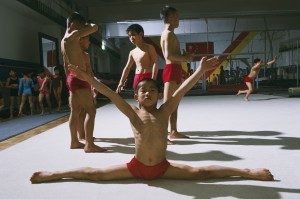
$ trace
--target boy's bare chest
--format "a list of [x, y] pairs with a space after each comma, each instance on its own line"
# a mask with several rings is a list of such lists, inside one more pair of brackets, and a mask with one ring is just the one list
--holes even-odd
[[147, 51], [143, 51], [139, 49], [135, 49], [133, 53], [133, 58], [135, 62], [141, 62], [149, 60], [149, 53]]

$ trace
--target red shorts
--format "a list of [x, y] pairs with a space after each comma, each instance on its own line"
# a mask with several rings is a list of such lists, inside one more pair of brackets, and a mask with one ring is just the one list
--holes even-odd
[[140, 81], [146, 78], [152, 78], [152, 73], [146, 73], [142, 74], [135, 74], [134, 79], [133, 86], [134, 91], [136, 87], [139, 82]]
[[179, 64], [166, 64], [166, 65], [163, 71], [163, 83], [169, 82], [172, 81], [178, 82], [176, 83], [179, 84], [182, 82], [182, 66]]
[[91, 89], [91, 85], [88, 82], [84, 81], [81, 80], [71, 75], [73, 74], [69, 73], [67, 77], [67, 81], [66, 83], [69, 90], [70, 91], [73, 93], [80, 89], [84, 88]]
[[42, 94], [46, 96], [49, 96], [50, 94], [49, 90], [41, 90], [40, 89], [39, 94]]
[[136, 178], [141, 178], [146, 180], [150, 180], [159, 178], [164, 175], [170, 164], [166, 159], [162, 162], [158, 164], [153, 166], [149, 166], [145, 165], [137, 160], [134, 156], [131, 161], [128, 164], [127, 162], [127, 167], [131, 174]]
[[244, 82], [246, 83], [247, 82], [251, 82], [252, 80], [247, 76], [245, 76]]

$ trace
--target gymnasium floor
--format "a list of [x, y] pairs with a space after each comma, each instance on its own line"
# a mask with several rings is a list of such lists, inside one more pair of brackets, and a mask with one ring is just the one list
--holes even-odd
[[[276, 180], [271, 182], [248, 180], [237, 178], [203, 181], [157, 180], [153, 181], [137, 180], [125, 180], [106, 182], [68, 181], [47, 183], [43, 184], [31, 184], [29, 179], [33, 172], [41, 170], [60, 170], [84, 166], [103, 167], [128, 162], [134, 154], [134, 144], [128, 119], [123, 115], [110, 103], [97, 109], [95, 129], [96, 144], [109, 149], [107, 153], [86, 154], [81, 150], [72, 150], [68, 149], [70, 139], [67, 120], [60, 120], [61, 124], [12, 146], [0, 151], [0, 199], [61, 199], [70, 198], [74, 199], [119, 198], [135, 199], [140, 198], [146, 199], [159, 198], [185, 199], [190, 198], [204, 199], [217, 198], [270, 199], [300, 199], [300, 173], [299, 169], [300, 157], [300, 99], [270, 95], [256, 94], [251, 96], [251, 101], [243, 102], [243, 96], [226, 95], [212, 96], [189, 96], [184, 98], [179, 108], [178, 129], [185, 134], [191, 136], [192, 139], [176, 140], [176, 145], [168, 146], [168, 157], [170, 161], [196, 166], [213, 164], [247, 168], [265, 167], [270, 169]], [[135, 104], [133, 100], [128, 101]]]

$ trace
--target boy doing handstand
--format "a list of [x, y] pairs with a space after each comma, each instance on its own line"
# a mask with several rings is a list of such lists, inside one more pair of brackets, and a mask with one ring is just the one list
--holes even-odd
[[157, 108], [158, 100], [162, 97], [156, 81], [152, 79], [145, 79], [140, 81], [137, 86], [134, 97], [138, 103], [138, 107], [130, 105], [117, 94], [100, 82], [97, 81], [75, 66], [69, 66], [71, 70], [75, 72], [77, 77], [87, 81], [91, 84], [101, 93], [108, 97], [117, 107], [121, 112], [129, 118], [134, 136], [136, 149], [134, 157], [129, 163], [111, 167], [105, 169], [101, 168], [91, 168], [87, 167], [64, 171], [48, 172], [37, 172], [32, 175], [31, 180], [32, 183], [38, 183], [68, 178], [73, 179], [99, 181], [136, 178], [140, 178], [149, 180], [158, 178], [171, 179], [188, 179], [199, 180], [215, 178], [221, 178], [233, 176], [238, 176], [251, 179], [262, 180], [273, 180], [272, 174], [266, 169], [241, 169], [229, 167], [217, 166], [213, 166], [193, 167], [186, 165], [171, 163], [166, 159], [167, 137], [168, 120], [170, 115], [177, 107], [180, 101], [188, 90], [196, 83], [205, 71], [213, 69], [217, 62], [217, 58], [202, 58], [200, 65], [194, 74], [189, 77], [174, 93], [167, 101]]

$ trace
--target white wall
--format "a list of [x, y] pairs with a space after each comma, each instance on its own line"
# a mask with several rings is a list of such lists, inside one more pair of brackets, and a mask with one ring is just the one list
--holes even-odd
[[[0, 26], [2, 27], [0, 33], [0, 58], [10, 59], [20, 61], [35, 63], [39, 64], [40, 62], [39, 42], [38, 37], [38, 31], [56, 38], [60, 41], [62, 34], [62, 28], [58, 25], [33, 11], [28, 8], [20, 3], [13, 1], [8, 2], [13, 2], [12, 5], [4, 4], [0, 4]], [[17, 9], [23, 9], [22, 13]], [[7, 2], [9, 0], [3, 0]]]

